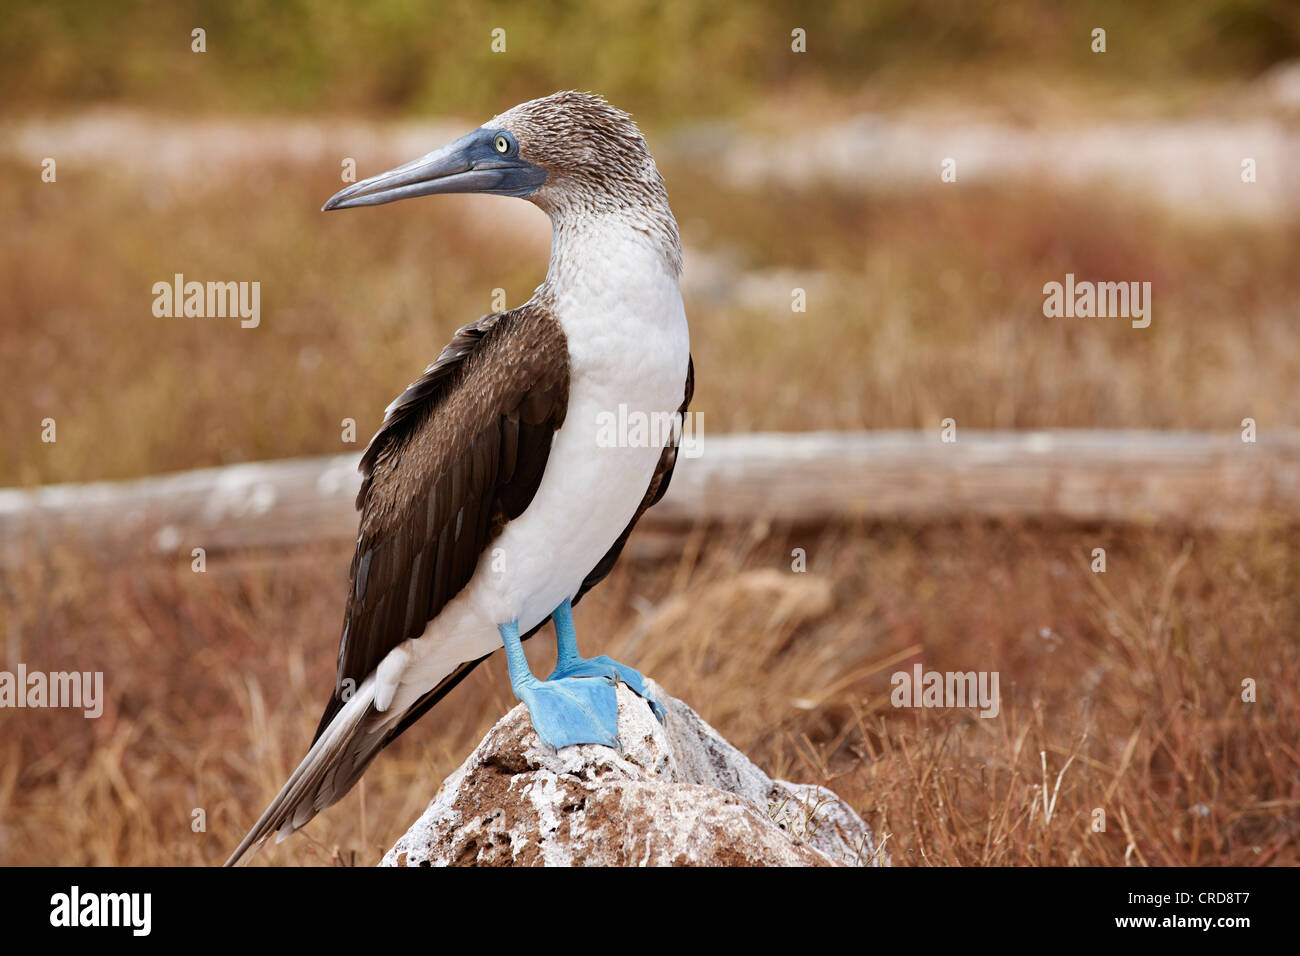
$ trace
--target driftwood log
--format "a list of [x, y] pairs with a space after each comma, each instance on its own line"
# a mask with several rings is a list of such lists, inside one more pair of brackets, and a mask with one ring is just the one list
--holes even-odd
[[[733, 434], [701, 438], [699, 457], [680, 459], [668, 495], [642, 520], [642, 526], [669, 530], [707, 522], [829, 523], [854, 519], [923, 521], [967, 516], [1240, 528], [1265, 520], [1300, 519], [1300, 432], [1287, 432], [1244, 443], [1238, 433], [1060, 430], [1028, 432], [959, 432], [957, 442], [943, 443], [937, 432], [838, 432]], [[353, 538], [358, 524], [353, 503], [359, 484], [355, 454], [234, 465], [125, 481], [0, 490], [0, 564], [13, 563], [29, 550], [66, 544], [114, 558], [134, 553], [187, 554], [193, 549], [273, 548]]]

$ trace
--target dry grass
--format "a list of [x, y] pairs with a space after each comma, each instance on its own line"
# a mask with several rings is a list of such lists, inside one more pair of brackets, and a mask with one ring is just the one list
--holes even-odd
[[[953, 524], [921, 532], [898, 527], [844, 528], [819, 532], [696, 533], [683, 547], [649, 538], [578, 611], [581, 639], [647, 670], [774, 775], [830, 785], [884, 834], [896, 864], [1292, 864], [1300, 862], [1300, 759], [1294, 734], [1300, 715], [1296, 540], [1292, 531], [1188, 538], [1152, 531]], [[0, 861], [6, 863], [209, 864], [221, 861], [300, 758], [328, 688], [348, 554], [334, 552], [215, 560], [202, 576], [182, 567], [98, 568], [71, 554], [36, 561], [4, 584], [10, 655], [37, 669], [102, 669], [110, 706], [98, 721], [61, 711], [6, 712], [4, 773], [0, 778]], [[512, 702], [501, 662], [494, 658], [374, 764], [364, 785], [287, 844], [262, 851], [262, 863], [374, 862], [417, 815], [436, 787]], [[888, 676], [916, 662], [938, 670], [997, 670], [1001, 679], [1002, 715], [986, 720], [967, 710], [893, 709]], [[1094, 546], [1108, 547], [1108, 573], [1089, 572], [1086, 558]], [[545, 637], [528, 648], [542, 673], [554, 649]], [[1258, 703], [1239, 700], [1244, 677], [1257, 681]], [[790, 551], [807, 549], [808, 572], [791, 571]], [[195, 808], [206, 811], [206, 832], [190, 829]], [[1105, 833], [1091, 831], [1095, 809], [1105, 810]]]

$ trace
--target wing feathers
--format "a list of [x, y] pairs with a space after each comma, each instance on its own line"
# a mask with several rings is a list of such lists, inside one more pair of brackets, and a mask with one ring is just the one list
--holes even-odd
[[363, 485], [359, 495], [360, 531], [341, 646], [337, 687], [317, 729], [318, 737], [343, 704], [340, 694], [348, 679], [357, 687], [392, 649], [423, 632], [428, 622], [467, 584], [484, 550], [506, 520], [521, 513], [532, 500], [547, 462], [554, 434], [563, 420], [568, 397], [568, 351], [563, 332], [552, 316], [534, 305], [486, 317], [460, 330], [425, 374], [392, 403], [384, 423], [362, 456]]

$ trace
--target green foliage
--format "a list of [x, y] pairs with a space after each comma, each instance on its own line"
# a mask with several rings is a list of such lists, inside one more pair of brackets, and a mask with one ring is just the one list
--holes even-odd
[[[1300, 51], [1300, 11], [1291, 0], [1166, 0], [1138, 5], [1115, 0], [1068, 6], [1049, 0], [1008, 5], [994, 0], [904, 0], [706, 4], [691, 0], [554, 0], [550, 3], [382, 0], [343, 6], [302, 1], [202, 0], [105, 4], [98, 0], [49, 0], [9, 6], [0, 38], [0, 74], [8, 110], [110, 101], [142, 106], [221, 111], [430, 111], [480, 115], [558, 88], [596, 89], [650, 118], [705, 115], [745, 105], [799, 83], [840, 93], [880, 79], [903, 86], [974, 68], [1066, 69], [1119, 84], [1257, 72]], [[1089, 33], [1100, 25], [1109, 35], [1105, 61], [1089, 53]], [[791, 53], [791, 29], [807, 30], [807, 54]], [[207, 53], [192, 53], [190, 35], [195, 27], [206, 29]], [[491, 52], [491, 31], [506, 30], [507, 51]]]

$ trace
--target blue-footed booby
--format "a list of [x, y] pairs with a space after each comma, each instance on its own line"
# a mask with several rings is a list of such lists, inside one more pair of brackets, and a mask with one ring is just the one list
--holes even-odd
[[[583, 742], [617, 746], [616, 681], [626, 683], [664, 718], [639, 672], [607, 657], [582, 658], [577, 647], [571, 606], [609, 573], [640, 516], [664, 495], [675, 465], [680, 428], [666, 441], [610, 441], [601, 424], [610, 414], [684, 418], [694, 388], [688, 329], [679, 286], [682, 250], [661, 175], [633, 119], [593, 94], [562, 92], [516, 106], [441, 149], [337, 192], [323, 210], [346, 209], [441, 193], [482, 193], [525, 198], [550, 215], [553, 235], [548, 273], [529, 301], [515, 309], [485, 316], [461, 328], [428, 369], [393, 402], [361, 459], [360, 524], [338, 654], [336, 683], [310, 750], [228, 861], [230, 866], [274, 832], [280, 841], [347, 794], [379, 751], [435, 705], [486, 657], [504, 645], [513, 693], [526, 704], [539, 739], [555, 749]], [[545, 681], [532, 674], [520, 643], [550, 620], [554, 620], [558, 665]]]

